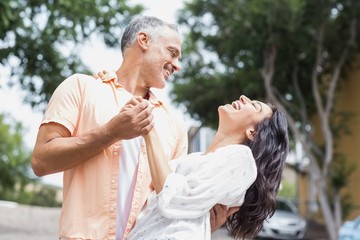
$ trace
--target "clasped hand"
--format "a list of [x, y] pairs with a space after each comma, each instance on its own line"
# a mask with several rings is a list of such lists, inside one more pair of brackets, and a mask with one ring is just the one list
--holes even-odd
[[[129, 101], [125, 105], [120, 111], [109, 123], [109, 134], [113, 136], [117, 139], [131, 139], [139, 136], [148, 134], [153, 127], [154, 126], [152, 112], [153, 106], [150, 102], [146, 100], [141, 97], [134, 97]], [[94, 78], [104, 78], [108, 72], [104, 70], [93, 75]]]
[[154, 125], [152, 111], [154, 106], [146, 100], [141, 97], [135, 97], [125, 104], [125, 105], [116, 116], [111, 119], [109, 123], [109, 134], [114, 135], [119, 139], [131, 139], [140, 136], [148, 134]]

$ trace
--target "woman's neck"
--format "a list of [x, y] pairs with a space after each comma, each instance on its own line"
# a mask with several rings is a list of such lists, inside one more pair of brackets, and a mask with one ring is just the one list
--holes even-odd
[[243, 141], [237, 137], [233, 137], [228, 134], [224, 134], [220, 132], [217, 132], [212, 142], [204, 154], [205, 154], [216, 151], [217, 149], [228, 145], [235, 144], [239, 144]]

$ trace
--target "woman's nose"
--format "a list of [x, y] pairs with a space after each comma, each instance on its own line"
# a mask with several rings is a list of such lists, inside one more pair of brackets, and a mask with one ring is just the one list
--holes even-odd
[[241, 95], [239, 99], [241, 103], [242, 102], [244, 105], [245, 103], [250, 101], [250, 99], [244, 95]]

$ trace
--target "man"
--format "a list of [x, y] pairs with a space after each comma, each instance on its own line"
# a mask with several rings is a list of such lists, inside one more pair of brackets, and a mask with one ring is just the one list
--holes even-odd
[[121, 42], [123, 61], [119, 69], [114, 73], [109, 73], [95, 80], [90, 76], [79, 74], [71, 76], [61, 83], [54, 93], [49, 103], [39, 130], [32, 158], [32, 166], [36, 175], [41, 176], [64, 171], [63, 188], [63, 204], [60, 220], [60, 239], [124, 239], [132, 227], [141, 208], [145, 202], [150, 189], [151, 182], [143, 138], [141, 137], [155, 127], [160, 136], [168, 158], [173, 159], [187, 153], [187, 134], [185, 124], [177, 120], [169, 109], [151, 92], [150, 88], [164, 88], [166, 81], [174, 72], [180, 70], [179, 61], [181, 54], [181, 41], [176, 26], [164, 22], [155, 17], [135, 17], [125, 29]]
[[[139, 17], [133, 19], [125, 30], [121, 43], [123, 62], [115, 74], [109, 73], [101, 79], [94, 80], [91, 76], [76, 74], [62, 82], [52, 96], [40, 127], [33, 153], [32, 164], [34, 172], [39, 176], [64, 171], [63, 205], [60, 222], [60, 239], [115, 239], [122, 239], [131, 228], [150, 190], [150, 179], [143, 139], [139, 136], [147, 133], [154, 125], [161, 135], [164, 147], [170, 159], [187, 153], [187, 135], [185, 125], [174, 118], [170, 110], [159, 101], [150, 90], [151, 87], [163, 88], [167, 80], [174, 71], [180, 70], [179, 61], [181, 50], [181, 41], [175, 26], [151, 17]], [[145, 102], [142, 98], [149, 99]]]

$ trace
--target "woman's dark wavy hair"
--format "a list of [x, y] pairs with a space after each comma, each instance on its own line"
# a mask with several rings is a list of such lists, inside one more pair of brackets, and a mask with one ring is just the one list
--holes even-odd
[[265, 120], [258, 124], [254, 140], [243, 143], [249, 146], [255, 159], [257, 167], [257, 177], [255, 181], [246, 192], [245, 198], [240, 210], [232, 215], [227, 219], [226, 226], [228, 230], [235, 239], [243, 238], [253, 238], [261, 229], [265, 220], [274, 214], [276, 203], [276, 198], [282, 177], [283, 167], [289, 151], [288, 128], [287, 118], [284, 113], [279, 110], [275, 106], [269, 105], [273, 111], [272, 117]]

